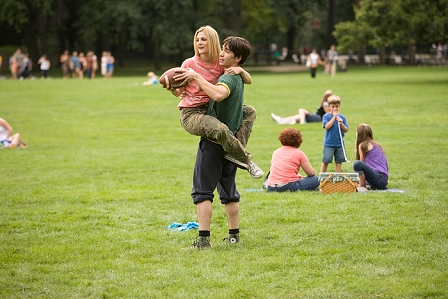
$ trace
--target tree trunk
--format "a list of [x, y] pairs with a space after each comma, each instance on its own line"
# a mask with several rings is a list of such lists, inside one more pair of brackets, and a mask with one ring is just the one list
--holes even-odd
[[288, 55], [285, 60], [292, 60], [290, 59], [291, 55], [291, 52], [293, 52], [295, 47], [294, 48], [294, 43], [297, 36], [297, 29], [295, 26], [291, 25], [291, 26], [288, 30], [287, 35], [287, 39]]
[[153, 50], [154, 66], [155, 70], [160, 70], [161, 68], [160, 46], [160, 36], [159, 32], [155, 31], [154, 30], [153, 45]]
[[[40, 37], [40, 50], [39, 57], [43, 54], [47, 54], [48, 56], [48, 48], [47, 27], [47, 16], [44, 12], [42, 7], [40, 7], [38, 13], [37, 20], [37, 24], [38, 30]], [[36, 58], [33, 57], [33, 59], [38, 59], [38, 57]]]
[[364, 56], [366, 52], [366, 47], [365, 45], [361, 45], [358, 49], [358, 50], [357, 56], [358, 54], [358, 60], [359, 64], [365, 64], [365, 61]]
[[415, 65], [416, 64], [415, 55], [416, 50], [416, 46], [414, 42], [410, 42], [412, 43], [408, 45], [409, 64], [411, 65]]
[[[59, 48], [59, 54], [63, 53], [64, 51], [68, 49], [67, 28], [65, 23], [65, 19], [67, 14], [67, 8], [64, 0], [59, 0], [57, 5], [56, 18], [57, 33]], [[59, 58], [58, 60], [58, 66], [59, 64]]]
[[[28, 50], [29, 55], [33, 63], [36, 64], [40, 56], [39, 55], [37, 40], [37, 35], [34, 30], [25, 30], [25, 44]], [[36, 65], [32, 66], [35, 67], [35, 66]]]
[[124, 65], [124, 60], [125, 46], [124, 48], [126, 38], [126, 34], [124, 30], [120, 32], [118, 32], [118, 38], [117, 53], [115, 54], [116, 60], [117, 65], [121, 67], [125, 66]]
[[380, 64], [384, 65], [385, 63], [385, 56], [386, 58], [385, 52], [385, 48], [386, 47], [382, 46], [380, 48]]
[[327, 49], [329, 49], [331, 45], [335, 44], [335, 39], [332, 34], [332, 33], [334, 30], [334, 17], [335, 9], [334, 0], [329, 0], [328, 12], [327, 19], [327, 26], [326, 39], [327, 45], [326, 43]]
[[230, 0], [228, 5], [229, 11], [225, 17], [224, 21], [226, 29], [228, 29], [234, 33], [232, 34], [239, 35], [241, 34], [241, 0]]

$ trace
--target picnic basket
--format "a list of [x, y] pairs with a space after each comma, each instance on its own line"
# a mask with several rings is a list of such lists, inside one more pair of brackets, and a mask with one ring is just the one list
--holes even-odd
[[320, 183], [319, 187], [322, 193], [325, 194], [338, 192], [343, 193], [352, 193], [356, 192], [358, 181], [359, 183], [359, 177], [358, 173], [338, 173], [326, 172], [319, 174], [319, 179]]

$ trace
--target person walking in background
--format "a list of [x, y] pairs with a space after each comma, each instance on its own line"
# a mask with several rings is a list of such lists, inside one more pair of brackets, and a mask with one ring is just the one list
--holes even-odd
[[[15, 78], [18, 79], [22, 76], [22, 74], [25, 69], [25, 62], [24, 64], [25, 59], [25, 55], [22, 53], [21, 49], [17, 49], [14, 55], [15, 65]], [[22, 78], [23, 80], [23, 77]]]
[[366, 124], [359, 124], [356, 129], [356, 160], [353, 165], [353, 170], [359, 174], [360, 180], [359, 185], [362, 189], [368, 187], [374, 189], [387, 189], [388, 179], [388, 163], [385, 152], [381, 145], [373, 139], [373, 132], [370, 126]]
[[335, 45], [331, 45], [329, 50], [327, 51], [326, 56], [324, 62], [326, 70], [328, 69], [331, 78], [334, 78], [335, 76], [337, 63], [337, 59], [338, 53], [335, 49]]
[[329, 105], [330, 111], [323, 116], [322, 124], [325, 131], [324, 146], [322, 163], [320, 172], [326, 172], [329, 163], [333, 162], [333, 155], [335, 162], [335, 172], [341, 172], [342, 168], [342, 162], [346, 162], [344, 144], [344, 135], [349, 129], [347, 120], [345, 116], [339, 113], [341, 101], [340, 97], [336, 95], [331, 95], [327, 101]]
[[48, 73], [51, 65], [49, 60], [46, 54], [43, 54], [42, 57], [40, 57], [37, 63], [40, 65], [41, 75], [41, 79], [45, 79], [48, 77]]
[[328, 97], [332, 95], [332, 90], [327, 90], [324, 94], [321, 101], [319, 106], [315, 114], [314, 114], [307, 110], [303, 108], [299, 108], [298, 114], [291, 116], [281, 117], [271, 112], [271, 118], [276, 122], [283, 125], [287, 124], [288, 125], [292, 125], [298, 123], [303, 124], [311, 122], [321, 122], [324, 114], [330, 111], [328, 105], [327, 101]]
[[22, 80], [26, 78], [34, 79], [34, 78], [31, 73], [33, 69], [33, 63], [30, 57], [29, 58], [29, 53], [25, 53], [24, 55], [23, 64], [23, 70], [21, 75], [18, 79]]
[[107, 69], [107, 52], [105, 51], [102, 52], [101, 61], [101, 75], [104, 77], [106, 75]]
[[115, 61], [113, 56], [112, 56], [111, 52], [108, 51], [106, 55], [106, 73], [105, 78], [111, 78], [113, 74], [114, 70], [114, 65]]
[[79, 78], [79, 59], [78, 52], [73, 50], [72, 55], [70, 58], [71, 60], [71, 64], [72, 68], [71, 70], [72, 78]]
[[[315, 190], [319, 185], [319, 180], [305, 153], [299, 149], [299, 148], [302, 143], [302, 136], [300, 131], [293, 128], [286, 128], [280, 132], [280, 134], [278, 138], [282, 146], [274, 151], [272, 155], [270, 171], [266, 182], [265, 183], [268, 192], [275, 192]], [[300, 168], [305, 172], [306, 176], [299, 175]]]
[[90, 79], [92, 78], [93, 62], [93, 53], [92, 51], [87, 52], [86, 60], [85, 58], [86, 63], [85, 67], [86, 73], [87, 78]]
[[86, 63], [86, 59], [84, 54], [85, 53], [81, 52], [79, 54], [79, 59], [78, 68], [76, 69], [77, 75], [80, 78], [78, 79], [83, 79], [84, 77], [84, 71]]
[[11, 78], [13, 79], [17, 78], [16, 73], [17, 75], [17, 64], [15, 54], [13, 54], [9, 59], [9, 67], [11, 74]]
[[8, 148], [27, 148], [28, 146], [23, 141], [20, 137], [19, 133], [12, 134], [13, 129], [12, 128], [8, 122], [4, 119], [0, 117], [0, 147], [1, 149]]
[[313, 48], [312, 52], [308, 55], [307, 60], [307, 67], [311, 68], [310, 69], [311, 77], [314, 78], [315, 78], [317, 69], [320, 63], [322, 65], [324, 64], [321, 58], [317, 52], [316, 48]]
[[60, 55], [60, 59], [59, 62], [61, 63], [61, 67], [63, 76], [63, 79], [68, 79], [70, 75], [70, 71], [71, 67], [70, 68], [71, 62], [69, 52], [70, 51], [66, 50]]
[[98, 68], [98, 61], [97, 57], [93, 51], [92, 53], [92, 66], [91, 79], [94, 79], [96, 76], [96, 72]]

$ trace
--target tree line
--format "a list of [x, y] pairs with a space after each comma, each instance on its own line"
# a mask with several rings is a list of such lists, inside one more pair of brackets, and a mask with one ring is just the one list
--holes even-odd
[[[340, 50], [351, 50], [362, 53], [368, 47], [384, 48], [396, 45], [414, 47], [420, 44], [447, 39], [448, 0], [433, 0], [429, 1], [413, 0], [220, 0], [209, 1], [189, 0], [182, 1], [164, 0], [3, 0], [0, 9], [0, 28], [3, 33], [0, 39], [0, 46], [25, 46], [34, 62], [41, 54], [58, 55], [66, 49], [86, 52], [92, 50], [98, 53], [104, 50], [111, 50], [120, 65], [127, 53], [136, 53], [153, 61], [155, 69], [160, 69], [164, 61], [179, 63], [186, 57], [192, 55], [193, 34], [201, 25], [212, 25], [220, 34], [221, 38], [231, 35], [241, 35], [248, 39], [254, 47], [267, 49], [270, 43], [275, 42], [287, 47], [295, 53], [300, 46], [326, 48], [335, 43]], [[310, 21], [317, 21], [318, 28], [310, 27]]]

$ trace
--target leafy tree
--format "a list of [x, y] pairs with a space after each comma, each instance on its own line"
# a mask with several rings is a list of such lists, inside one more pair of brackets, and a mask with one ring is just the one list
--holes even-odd
[[338, 41], [340, 47], [344, 49], [357, 48], [361, 48], [365, 45], [381, 48], [381, 61], [384, 62], [384, 48], [386, 47], [407, 45], [409, 49], [409, 56], [412, 64], [414, 59], [415, 47], [418, 44], [425, 44], [434, 41], [438, 41], [448, 38], [448, 33], [445, 28], [448, 28], [448, 0], [421, 1], [417, 0], [398, 0], [394, 1], [384, 0], [361, 0], [358, 7], [355, 10], [355, 21], [351, 22], [342, 22], [335, 26], [336, 29], [334, 33]]
[[[196, 29], [207, 24], [213, 26], [220, 34], [221, 38], [231, 35], [243, 35], [255, 46], [267, 47], [271, 42], [284, 43], [291, 49], [296, 48], [298, 43], [298, 33], [308, 22], [310, 9], [316, 4], [323, 8], [326, 1], [297, 0], [218, 0], [205, 3], [198, 0], [182, 1], [160, 0], [3, 0], [0, 9], [0, 28], [7, 32], [14, 31], [14, 38], [7, 34], [0, 38], [0, 44], [9, 43], [14, 40], [17, 45], [25, 44], [34, 60], [43, 53], [59, 55], [64, 49], [83, 51], [93, 50], [97, 53], [104, 50], [110, 50], [117, 59], [118, 64], [122, 64], [125, 53], [133, 51], [144, 53], [153, 59], [156, 69], [161, 69], [161, 61], [167, 59], [178, 64], [186, 57], [193, 54], [192, 37]], [[345, 2], [354, 0], [331, 0]]]
[[[35, 61], [37, 60], [41, 52], [47, 50], [47, 44], [46, 25], [49, 18], [53, 13], [54, 0], [3, 0], [0, 6], [0, 22], [7, 24], [8, 30], [11, 30], [23, 39], [31, 58]], [[42, 49], [38, 49], [40, 44]]]

